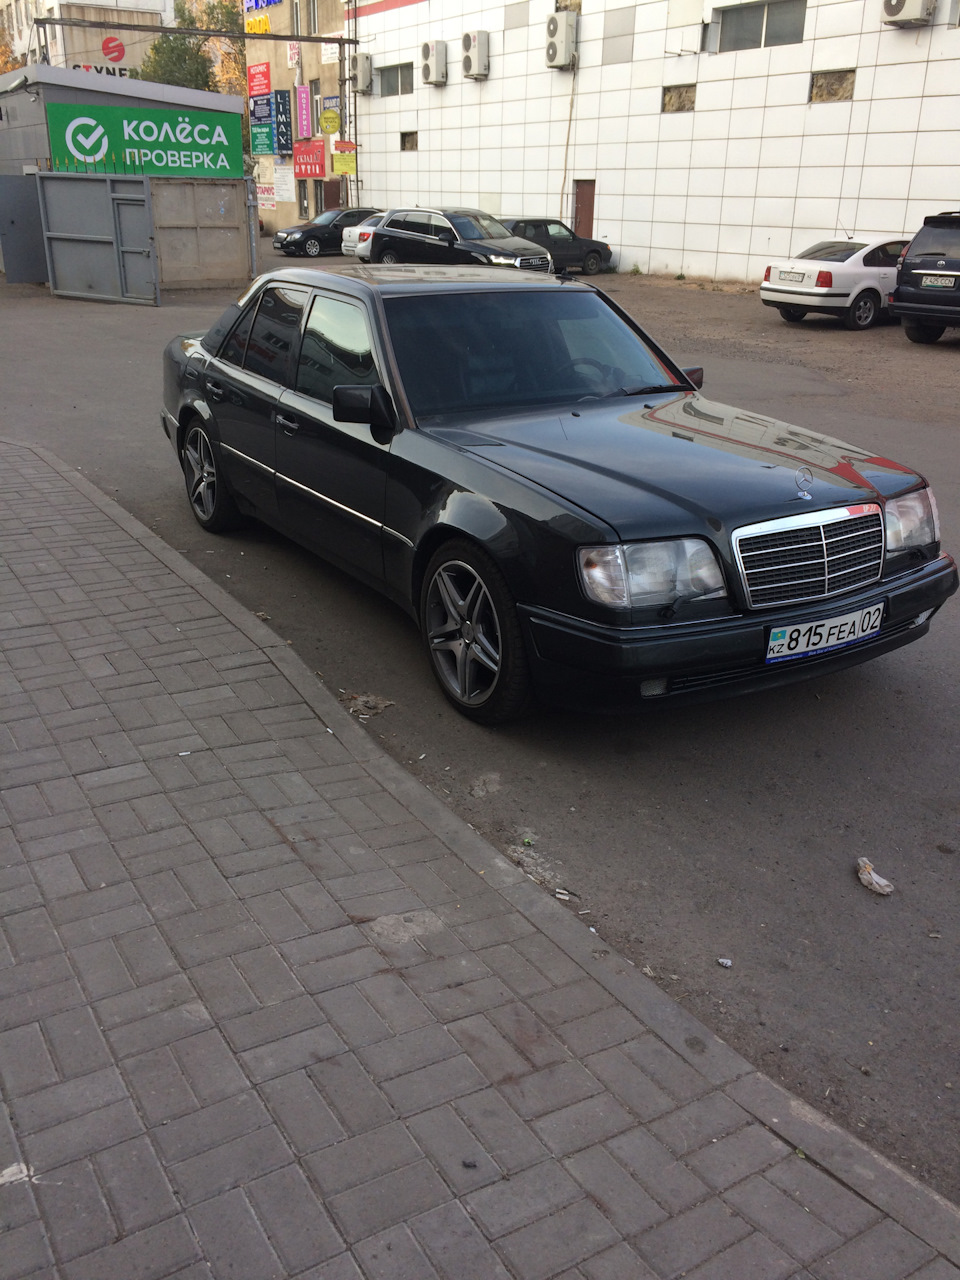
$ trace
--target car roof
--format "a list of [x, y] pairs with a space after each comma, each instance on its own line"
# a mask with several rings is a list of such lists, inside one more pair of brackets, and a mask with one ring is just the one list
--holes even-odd
[[483, 210], [461, 206], [399, 206], [388, 211], [389, 215], [404, 213], [435, 213], [447, 216], [454, 214], [461, 214], [473, 216], [496, 217]]
[[284, 268], [262, 274], [243, 296], [248, 297], [266, 281], [315, 287], [326, 283], [358, 296], [400, 296], [412, 293], [487, 292], [500, 291], [570, 289], [589, 292], [598, 292], [594, 286], [569, 278], [538, 272], [479, 266], [461, 267], [351, 263], [334, 272], [323, 268], [304, 266]]

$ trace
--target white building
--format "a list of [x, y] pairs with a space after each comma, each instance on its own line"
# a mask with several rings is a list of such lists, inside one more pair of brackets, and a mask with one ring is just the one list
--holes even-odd
[[88, 71], [92, 74], [124, 78], [131, 67], [138, 67], [157, 35], [127, 31], [50, 26], [46, 28], [46, 47], [41, 30], [34, 25], [34, 19], [65, 19], [99, 22], [141, 23], [147, 25], [173, 25], [173, 0], [124, 0], [113, 3], [83, 4], [65, 0], [0, 0], [0, 17], [10, 37], [15, 56], [26, 56], [28, 63], [40, 63], [45, 48], [50, 65]]
[[[579, 207], [582, 232], [610, 241], [620, 270], [679, 273], [722, 279], [758, 279], [769, 260], [836, 234], [912, 234], [928, 213], [960, 207], [960, 33], [957, 0], [775, 0], [710, 7], [710, 0], [583, 0], [582, 14], [554, 13], [554, 0], [478, 5], [465, 0], [369, 0], [348, 13], [348, 33], [359, 37], [359, 88], [371, 68], [369, 92], [358, 94], [356, 121], [362, 201], [374, 205], [462, 203], [500, 215], [559, 216], [572, 223]], [[477, 80], [463, 73], [463, 34], [488, 32], [489, 74]], [[562, 40], [571, 21], [575, 39], [568, 59]], [[442, 82], [441, 54], [446, 53], [446, 83], [424, 83], [425, 75]], [[555, 49], [548, 55], [550, 19]]]

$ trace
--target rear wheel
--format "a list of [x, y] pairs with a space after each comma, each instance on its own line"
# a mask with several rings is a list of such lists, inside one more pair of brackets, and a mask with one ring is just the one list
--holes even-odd
[[805, 309], [791, 306], [780, 306], [778, 309], [782, 319], [790, 323], [797, 323], [801, 321], [807, 313]]
[[846, 328], [850, 330], [864, 330], [874, 325], [878, 318], [880, 310], [880, 299], [878, 294], [871, 290], [867, 290], [858, 295], [844, 313], [844, 323]]
[[934, 325], [905, 321], [903, 327], [906, 337], [912, 342], [920, 344], [932, 344], [939, 340], [945, 330], [945, 326]]
[[498, 724], [518, 717], [530, 702], [530, 681], [518, 615], [507, 584], [494, 562], [472, 543], [457, 540], [445, 544], [433, 555], [426, 571], [421, 598], [421, 626], [436, 679], [448, 700], [465, 716], [482, 724]]
[[390, 249], [382, 250], [378, 261], [383, 264], [392, 265], [398, 264], [400, 260], [396, 252]]
[[582, 273], [586, 275], [593, 275], [598, 273], [602, 264], [600, 256], [597, 252], [591, 251], [586, 254], [583, 260], [582, 267]]
[[181, 452], [181, 460], [189, 502], [196, 520], [207, 531], [216, 533], [230, 530], [240, 523], [241, 517], [233, 499], [222, 480], [210, 439], [201, 423], [194, 421], [187, 429]]
[[319, 256], [320, 252], [320, 245], [318, 240], [314, 238], [309, 238], [304, 243], [304, 251], [307, 256], [314, 257]]

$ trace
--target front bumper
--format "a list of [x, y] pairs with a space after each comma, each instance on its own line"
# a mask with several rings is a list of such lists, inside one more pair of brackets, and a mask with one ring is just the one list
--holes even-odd
[[[599, 710], [616, 710], [654, 702], [693, 702], [775, 687], [856, 665], [918, 639], [928, 631], [931, 616], [958, 587], [957, 566], [949, 555], [944, 556], [852, 594], [781, 609], [707, 622], [619, 629], [536, 608], [520, 607], [535, 684], [546, 700], [572, 706], [589, 706]], [[876, 635], [828, 653], [768, 664], [765, 659], [770, 629], [813, 623], [884, 602], [883, 625]]]

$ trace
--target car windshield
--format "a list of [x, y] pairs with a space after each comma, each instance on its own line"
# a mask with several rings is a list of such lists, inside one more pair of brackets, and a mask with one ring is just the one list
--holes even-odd
[[809, 259], [832, 262], [842, 262], [847, 260], [856, 253], [866, 247], [866, 242], [847, 241], [835, 242], [820, 242], [794, 256], [798, 259]]
[[501, 222], [489, 215], [481, 213], [465, 213], [461, 212], [446, 215], [460, 238], [471, 240], [500, 239], [509, 238], [510, 233]]
[[910, 256], [938, 256], [955, 258], [960, 257], [960, 225], [939, 226], [926, 224], [917, 235], [910, 248]]
[[623, 394], [656, 388], [672, 389], [678, 381], [629, 325], [595, 293], [556, 290], [542, 291], [510, 291], [387, 298], [385, 304], [390, 335], [410, 403], [417, 418], [495, 408], [518, 407]]
[[309, 225], [330, 225], [342, 211], [338, 209], [333, 209], [322, 212], [311, 220]]

